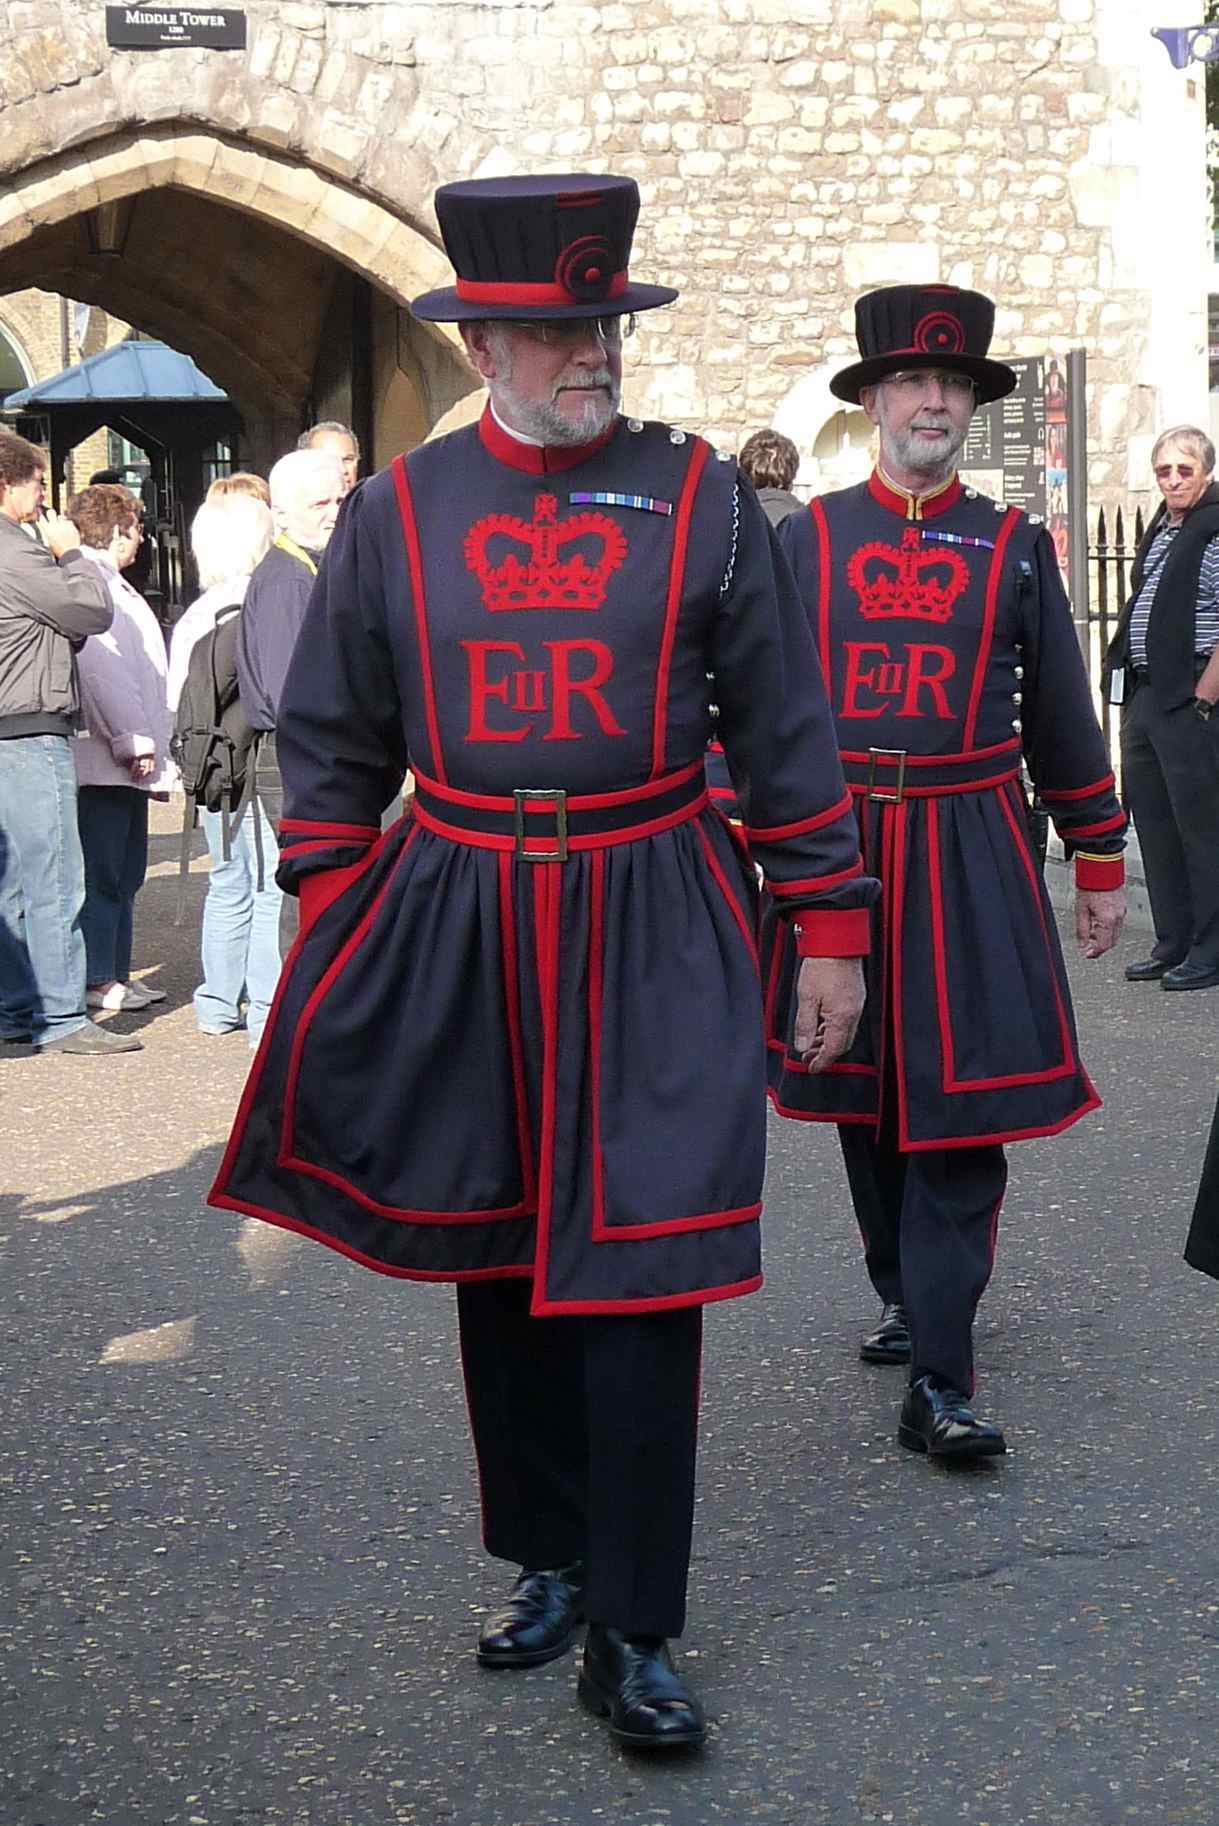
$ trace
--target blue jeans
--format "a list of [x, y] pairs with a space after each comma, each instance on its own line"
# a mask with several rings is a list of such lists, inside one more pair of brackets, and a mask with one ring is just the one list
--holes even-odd
[[86, 892], [82, 923], [86, 947], [88, 985], [97, 986], [128, 981], [132, 957], [134, 900], [146, 876], [148, 841], [148, 796], [142, 789], [118, 785], [81, 785], [79, 792], [79, 828], [85, 868]]
[[[211, 864], [203, 915], [201, 952], [204, 980], [193, 996], [198, 1027], [213, 1034], [240, 1027], [242, 994], [248, 999], [246, 1023], [252, 1045], [260, 1038], [279, 978], [281, 961], [279, 933], [283, 896], [274, 879], [279, 847], [269, 822], [256, 803], [245, 807], [237, 827], [231, 831], [230, 860], [223, 859], [222, 817], [219, 812], [200, 811]], [[265, 886], [259, 891], [253, 821], [256, 814], [260, 821]]]
[[77, 825], [77, 783], [70, 738], [58, 734], [0, 739], [0, 1035], [30, 1034], [36, 1044], [64, 1037], [85, 1027], [86, 952], [80, 919], [85, 895], [84, 867]]

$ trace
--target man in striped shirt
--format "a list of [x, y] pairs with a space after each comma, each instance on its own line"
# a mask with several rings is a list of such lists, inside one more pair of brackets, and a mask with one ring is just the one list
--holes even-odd
[[1139, 835], [1156, 936], [1151, 955], [1126, 967], [1130, 982], [1158, 980], [1166, 991], [1219, 986], [1219, 715], [1211, 716], [1219, 696], [1219, 488], [1214, 484], [1215, 447], [1201, 429], [1182, 425], [1160, 434], [1151, 459], [1163, 500], [1137, 554], [1132, 573], [1132, 592], [1106, 660], [1107, 681], [1122, 679], [1109, 695], [1122, 701], [1121, 742], [1124, 790]]

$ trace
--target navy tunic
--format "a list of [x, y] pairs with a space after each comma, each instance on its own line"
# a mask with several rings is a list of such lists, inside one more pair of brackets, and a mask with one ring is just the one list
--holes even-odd
[[1085, 887], [1119, 886], [1125, 825], [1050, 538], [1028, 515], [952, 484], [919, 502], [873, 476], [868, 483], [818, 499], [781, 530], [816, 638], [839, 733], [844, 771], [858, 809], [865, 866], [884, 883], [875, 913], [867, 1011], [852, 1052], [822, 1075], [811, 1075], [791, 1050], [794, 943], [784, 920], [767, 915], [763, 943], [771, 1091], [777, 1107], [788, 1116], [878, 1126], [882, 1113], [892, 1114], [898, 1147], [909, 1150], [1009, 1141], [1057, 1132], [1100, 1103], [1081, 1062], [1057, 929], [1029, 837], [1021, 758], [1065, 842], [1077, 852], [1078, 878]]
[[[862, 950], [874, 884], [864, 876], [813, 644], [791, 576], [752, 494], [702, 440], [620, 419], [600, 444], [574, 453], [524, 446], [485, 420], [399, 459], [348, 497], [323, 565], [281, 702], [277, 734], [286, 795], [279, 880], [302, 895], [302, 920], [212, 1200], [305, 1232], [379, 1270], [421, 1278], [529, 1277], [535, 1314], [646, 1310], [744, 1294], [760, 1284], [758, 1224], [764, 1158], [765, 1074], [753, 866], [705, 791], [709, 670], [715, 674], [719, 727], [750, 822], [767, 829], [754, 852], [786, 905], [822, 931], [827, 950]], [[409, 764], [418, 783], [412, 812], [384, 836], [378, 818]]]

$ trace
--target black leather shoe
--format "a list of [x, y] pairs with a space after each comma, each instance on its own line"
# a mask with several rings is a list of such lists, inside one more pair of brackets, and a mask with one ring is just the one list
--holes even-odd
[[583, 1618], [584, 1564], [577, 1562], [555, 1570], [523, 1570], [505, 1606], [486, 1621], [478, 1637], [477, 1658], [482, 1665], [495, 1668], [526, 1668], [542, 1665], [563, 1655], [571, 1646]]
[[1161, 979], [1161, 986], [1163, 990], [1180, 991], [1208, 988], [1219, 984], [1219, 965], [1209, 965], [1201, 963], [1192, 963], [1187, 960], [1166, 971]]
[[962, 1393], [938, 1382], [932, 1376], [922, 1376], [909, 1386], [901, 1411], [898, 1432], [899, 1443], [908, 1449], [937, 1457], [959, 1460], [1003, 1455], [1006, 1450], [1004, 1435], [998, 1427], [979, 1421]]
[[1162, 959], [1152, 956], [1132, 963], [1126, 966], [1124, 972], [1125, 980], [1133, 983], [1157, 980], [1179, 965], [1180, 959]]
[[597, 1716], [607, 1719], [612, 1736], [623, 1745], [638, 1749], [661, 1749], [700, 1746], [705, 1739], [705, 1719], [700, 1705], [676, 1671], [666, 1640], [658, 1637], [628, 1637], [608, 1626], [594, 1624], [589, 1627], [578, 1684], [579, 1699]]
[[911, 1341], [905, 1309], [901, 1303], [887, 1303], [883, 1306], [880, 1322], [876, 1329], [860, 1340], [859, 1353], [860, 1359], [865, 1362], [886, 1365], [907, 1364], [911, 1359]]

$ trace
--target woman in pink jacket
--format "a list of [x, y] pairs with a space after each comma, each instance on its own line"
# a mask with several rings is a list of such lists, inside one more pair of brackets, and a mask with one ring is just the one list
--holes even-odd
[[89, 638], [78, 655], [83, 731], [75, 746], [79, 791], [79, 826], [85, 865], [86, 895], [82, 918], [87, 960], [87, 1003], [103, 1009], [133, 1011], [164, 999], [164, 991], [130, 983], [134, 901], [146, 874], [149, 794], [167, 792], [173, 780], [168, 748], [171, 720], [168, 704], [166, 647], [160, 626], [145, 600], [121, 575], [138, 550], [142, 534], [138, 507], [128, 489], [104, 483], [86, 488], [71, 499], [68, 512], [81, 533], [82, 552], [105, 577], [116, 613], [107, 633]]

